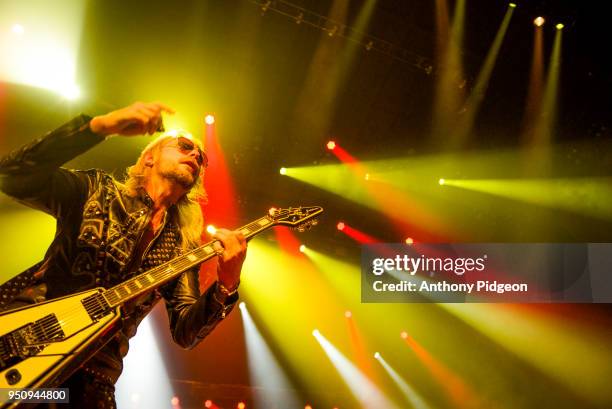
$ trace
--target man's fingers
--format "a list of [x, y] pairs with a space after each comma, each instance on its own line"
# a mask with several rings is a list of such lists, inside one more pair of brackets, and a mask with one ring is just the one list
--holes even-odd
[[147, 115], [148, 117], [152, 117], [159, 116], [159, 109], [158, 111], [155, 107], [144, 105], [140, 105], [142, 106], [138, 106], [134, 107], [135, 111]]
[[150, 103], [150, 105], [155, 106], [159, 111], [163, 111], [172, 114], [174, 114], [176, 111], [172, 108], [160, 102], [156, 101], [157, 102]]
[[134, 120], [135, 120], [141, 125], [143, 130], [146, 129], [150, 120], [150, 117], [143, 113], [139, 112], [134, 112], [133, 115]]
[[148, 123], [145, 129], [145, 132], [151, 135], [155, 134], [159, 129], [162, 122], [162, 118], [161, 113], [157, 106], [150, 104], [146, 104], [135, 107], [136, 111], [147, 116], [149, 119]]
[[212, 245], [216, 253], [221, 254], [225, 251], [224, 247], [220, 241], [214, 241]]
[[241, 252], [246, 246], [246, 239], [241, 232], [226, 230], [228, 229], [218, 229], [212, 237], [220, 241], [225, 249], [232, 254], [236, 254]]

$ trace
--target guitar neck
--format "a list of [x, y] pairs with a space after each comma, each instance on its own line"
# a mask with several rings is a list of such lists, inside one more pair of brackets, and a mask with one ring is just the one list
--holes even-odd
[[[103, 295], [110, 307], [116, 307], [130, 300], [148, 292], [164, 284], [183, 273], [185, 271], [200, 264], [216, 255], [213, 245], [214, 241], [210, 241], [168, 262], [149, 270], [103, 292]], [[269, 216], [265, 216], [237, 229], [248, 239], [274, 225], [273, 221]]]

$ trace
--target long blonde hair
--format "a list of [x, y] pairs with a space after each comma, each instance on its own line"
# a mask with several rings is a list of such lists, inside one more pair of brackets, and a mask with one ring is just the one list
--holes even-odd
[[[203, 169], [198, 175], [190, 191], [180, 199], [170, 210], [170, 215], [178, 226], [181, 238], [181, 250], [187, 251], [196, 247], [201, 244], [201, 238], [204, 226], [204, 220], [200, 203], [207, 203], [207, 195], [201, 178]], [[190, 139], [201, 147], [201, 142], [193, 138], [189, 133], [182, 131], [172, 131], [164, 134], [149, 143], [142, 151], [136, 163], [126, 169], [126, 180], [120, 185], [124, 193], [132, 197], [136, 197], [140, 195], [145, 183], [145, 158], [149, 153], [156, 155], [164, 145], [164, 142], [181, 136]]]

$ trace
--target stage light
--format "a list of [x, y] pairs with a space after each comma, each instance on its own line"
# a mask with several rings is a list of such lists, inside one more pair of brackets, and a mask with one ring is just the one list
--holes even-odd
[[516, 8], [517, 5], [514, 3], [509, 3], [509, 7], [514, 8]]
[[444, 178], [440, 178], [438, 182], [441, 186], [445, 184], [445, 180]]
[[334, 150], [336, 146], [336, 145], [335, 141], [332, 140], [327, 143], [327, 149], [332, 150]]
[[249, 404], [257, 408], [266, 408], [270, 407], [270, 402], [284, 402], [283, 407], [299, 408], [301, 404], [296, 395], [291, 389], [291, 383], [271, 349], [270, 345], [253, 319], [246, 306], [241, 302], [240, 308], [246, 348], [248, 364], [249, 377], [254, 384], [258, 385], [265, 394], [261, 394], [257, 393], [252, 396]]
[[77, 99], [80, 95], [80, 89], [74, 84], [69, 84], [59, 89], [60, 94], [63, 95], [66, 99], [73, 100]]
[[301, 246], [300, 244], [299, 251], [303, 253], [306, 251], [306, 246], [302, 244]]
[[545, 19], [543, 17], [539, 16], [540, 17], [535, 18], [533, 22], [535, 26], [540, 27], [545, 23]]
[[414, 242], [413, 238], [409, 237], [405, 239], [405, 243], [409, 245], [413, 244]]
[[359, 403], [359, 407], [374, 408], [392, 408], [397, 406], [393, 404], [381, 389], [375, 384], [358, 368], [330, 342], [323, 335], [319, 333], [316, 339], [346, 385]]
[[206, 228], [206, 230], [209, 234], [213, 235], [215, 234], [217, 229], [212, 225], [208, 225]]
[[374, 355], [375, 359], [379, 359], [380, 358], [380, 354], [379, 352], [375, 352]]
[[[380, 356], [377, 359], [380, 364], [381, 364], [388, 374], [399, 388], [404, 396], [410, 403], [409, 407], [418, 408], [424, 409], [433, 407], [426, 403], [423, 397], [400, 376], [398, 372], [391, 367], [385, 360], [385, 359]], [[453, 405], [453, 407], [457, 407], [461, 405]]]
[[343, 231], [345, 228], [345, 223], [343, 222], [338, 222], [337, 225], [337, 229], [341, 231]]
[[318, 329], [314, 329], [312, 332], [312, 335], [316, 337], [319, 337], [320, 335], [320, 331]]
[[239, 304], [239, 308], [244, 311], [246, 307], [245, 303], [244, 302], [240, 302]]
[[370, 180], [370, 174], [368, 173], [366, 173], [364, 177], [365, 180], [368, 181]]
[[308, 404], [306, 405], [305, 405], [304, 409], [312, 409], [312, 406]]
[[12, 32], [16, 34], [20, 35], [24, 33], [24, 28], [22, 25], [18, 24], [14, 24], [11, 29]]
[[239, 402], [237, 405], [237, 409], [245, 409], [246, 407], [245, 403], [243, 402]]
[[283, 167], [281, 169], [280, 167], [279, 173], [282, 175], [286, 175], [287, 173], [287, 169]]
[[405, 340], [408, 338], [408, 333], [406, 331], [402, 331], [400, 334], [400, 337]]
[[209, 114], [205, 116], [205, 122], [207, 125], [211, 125], [214, 124], [215, 120], [215, 119], [214, 115]]
[[555, 26], [557, 30], [560, 30], [564, 28], [564, 25], [561, 23], [559, 23]]
[[352, 316], [352, 312], [347, 310], [346, 312], [345, 310], [345, 314], [344, 314], [346, 318], [351, 318]]
[[[54, 2], [38, 2], [36, 7], [21, 6], [20, 2], [12, 2], [16, 8], [12, 10], [8, 7], [2, 7], [3, 22], [0, 35], [1, 50], [0, 77], [2, 82], [20, 84], [47, 89], [67, 99], [77, 98], [80, 94], [76, 86], [77, 58], [86, 5], [84, 1], [70, 0], [70, 6], [58, 14]], [[27, 21], [5, 21], [12, 15], [16, 18], [27, 18]], [[43, 24], [34, 24], [34, 22], [46, 22]], [[25, 25], [29, 26], [25, 34]]]
[[211, 408], [213, 404], [214, 403], [210, 400], [206, 400], [204, 403], [204, 406], [207, 408]]
[[124, 369], [117, 383], [115, 393], [118, 408], [145, 408], [163, 407], [180, 408], [180, 403], [168, 376], [168, 371], [158, 344], [161, 334], [153, 324], [153, 315], [148, 315], [138, 327], [138, 335], [130, 340], [130, 345], [134, 348], [124, 361]]

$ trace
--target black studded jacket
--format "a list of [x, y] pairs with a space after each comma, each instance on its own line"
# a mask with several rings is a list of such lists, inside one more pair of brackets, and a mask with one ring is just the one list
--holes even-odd
[[[114, 178], [100, 170], [75, 171], [61, 168], [62, 164], [101, 142], [103, 138], [92, 133], [89, 128], [90, 117], [79, 116], [61, 127], [0, 159], [0, 187], [2, 191], [28, 206], [44, 211], [57, 219], [56, 235], [43, 261], [0, 286], [0, 310], [32, 302], [38, 302], [97, 287], [111, 287], [138, 273], [166, 262], [179, 255], [180, 233], [174, 222], [174, 209], [168, 210], [164, 225], [141, 260], [133, 260], [139, 242], [149, 223], [152, 211], [152, 200], [144, 191], [137, 197], [131, 197], [123, 192]], [[197, 269], [192, 269], [163, 287], [124, 306], [123, 327], [120, 333], [85, 365], [114, 384], [122, 370], [122, 358], [127, 354], [128, 339], [136, 333], [136, 327], [159, 299], [164, 298], [174, 341], [185, 348], [192, 348], [207, 335], [226, 315], [233, 307], [238, 297], [236, 293], [222, 303], [218, 302], [216, 283], [200, 296]]]

